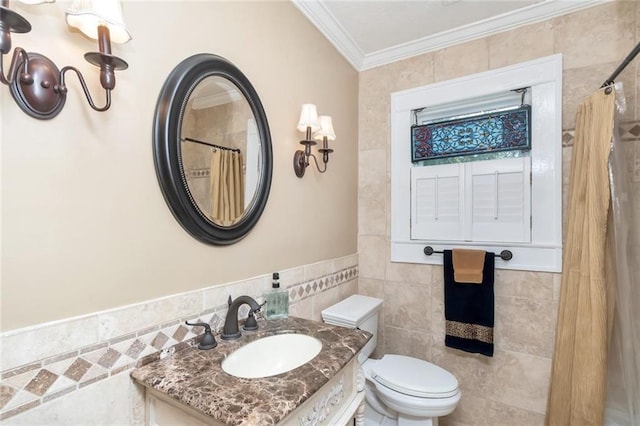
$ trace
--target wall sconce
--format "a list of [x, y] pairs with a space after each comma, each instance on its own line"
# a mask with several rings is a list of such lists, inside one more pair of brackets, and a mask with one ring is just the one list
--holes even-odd
[[[4, 56], [11, 51], [11, 33], [28, 33], [31, 29], [31, 24], [19, 14], [9, 8], [9, 0], [1, 0], [0, 13], [0, 82], [8, 86], [15, 101], [24, 112], [37, 119], [50, 119], [58, 115], [65, 103], [67, 90], [65, 75], [67, 71], [73, 71], [77, 75], [88, 103], [95, 111], [107, 111], [111, 104], [111, 91], [115, 86], [115, 70], [123, 70], [129, 67], [125, 61], [111, 54], [111, 40], [118, 43], [127, 43], [131, 37], [124, 24], [121, 7], [118, 0], [74, 0], [66, 14], [67, 25], [77, 28], [89, 37], [98, 40], [99, 52], [90, 52], [85, 54], [85, 60], [100, 68], [100, 82], [106, 93], [105, 105], [101, 107], [96, 106], [91, 96], [84, 78], [79, 70], [71, 66], [66, 66], [59, 70], [52, 60], [41, 54], [26, 51], [20, 47], [15, 47], [8, 73], [5, 75], [3, 64]], [[33, 4], [56, 1], [54, 0], [19, 0], [24, 3]]]
[[[307, 136], [299, 143], [305, 146], [304, 151], [298, 149], [294, 155], [293, 165], [297, 177], [303, 177], [306, 169], [309, 165], [309, 157], [313, 158], [317, 168], [320, 173], [324, 173], [327, 168], [327, 164], [329, 160], [329, 155], [334, 150], [328, 148], [328, 140], [335, 141], [335, 134], [330, 116], [317, 116], [316, 106], [312, 104], [303, 104], [299, 122], [297, 128]], [[323, 154], [324, 169], [320, 169], [318, 162], [314, 154], [311, 153], [311, 146], [316, 145], [316, 141], [312, 139], [322, 140], [323, 146], [317, 150]]]

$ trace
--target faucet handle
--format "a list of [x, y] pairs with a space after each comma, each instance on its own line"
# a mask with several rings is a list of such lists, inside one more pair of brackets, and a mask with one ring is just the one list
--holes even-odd
[[212, 333], [210, 325], [207, 323], [202, 322], [194, 323], [189, 323], [188, 321], [184, 321], [186, 325], [195, 326], [200, 326], [205, 328], [205, 332], [201, 340], [198, 345], [198, 349], [205, 350], [212, 349], [216, 347], [217, 343], [213, 334]]
[[[254, 311], [252, 311], [250, 311], [244, 325], [243, 324], [243, 329], [246, 331], [253, 331], [258, 329], [258, 325], [254, 315]], [[258, 310], [255, 311], [256, 313]]]

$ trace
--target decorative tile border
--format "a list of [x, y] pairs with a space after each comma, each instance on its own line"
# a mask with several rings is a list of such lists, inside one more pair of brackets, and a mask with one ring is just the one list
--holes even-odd
[[573, 146], [573, 142], [575, 137], [575, 129], [563, 129], [562, 134], [562, 147], [566, 147]]
[[[621, 136], [621, 140], [626, 142], [629, 141], [640, 141], [640, 121], [632, 121], [630, 122], [619, 123], [620, 134]], [[575, 135], [575, 129], [563, 129], [562, 136], [562, 146], [565, 147], [573, 146]]]
[[[224, 303], [218, 306], [190, 316], [159, 325], [149, 327], [96, 344], [83, 347], [15, 368], [0, 372], [0, 421], [14, 416], [92, 384], [124, 372], [128, 372], [139, 363], [165, 357], [174, 351], [178, 345], [192, 344], [198, 335], [203, 332], [202, 327], [189, 327], [184, 325], [184, 321], [206, 321], [218, 334], [222, 328], [228, 307]], [[353, 280], [358, 277], [358, 266], [351, 266], [323, 276], [289, 286], [290, 302], [293, 304]], [[245, 304], [240, 311], [240, 317], [246, 317], [249, 309]], [[263, 296], [253, 296], [259, 300]]]
[[[165, 350], [179, 343], [193, 339], [196, 335], [192, 329], [177, 323], [166, 327], [155, 327], [113, 339], [109, 341], [81, 348], [68, 353], [45, 359], [29, 365], [2, 372], [0, 379], [0, 421], [99, 381], [131, 369], [140, 357]], [[215, 314], [211, 316], [212, 323], [216, 318]]]
[[209, 178], [210, 176], [210, 168], [202, 168], [200, 169], [190, 169], [186, 171], [186, 179], [189, 180], [203, 178]]
[[329, 275], [313, 280], [288, 287], [290, 299], [290, 303], [295, 303], [316, 295], [322, 292], [352, 280], [358, 276], [358, 266], [345, 269]]
[[622, 123], [621, 122], [619, 126], [622, 140], [626, 141], [631, 140], [640, 140], [640, 121], [634, 121], [632, 122]]

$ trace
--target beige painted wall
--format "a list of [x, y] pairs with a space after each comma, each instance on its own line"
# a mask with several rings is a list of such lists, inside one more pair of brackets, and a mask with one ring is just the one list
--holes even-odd
[[[390, 213], [389, 100], [393, 92], [501, 67], [557, 53], [563, 53], [563, 129], [572, 129], [575, 125], [575, 112], [580, 100], [598, 88], [640, 39], [640, 4], [630, 1], [619, 1], [441, 50], [363, 72], [360, 76], [358, 223], [358, 247], [360, 271], [359, 293], [384, 298], [384, 316], [378, 353], [398, 353], [429, 360], [451, 371], [460, 381], [463, 397], [455, 412], [440, 422], [444, 425], [542, 425], [545, 413], [561, 274], [499, 270], [496, 275], [495, 357], [491, 358], [465, 353], [444, 347], [442, 266], [418, 265], [389, 262]], [[624, 82], [628, 108], [623, 120], [638, 120], [637, 83], [640, 74], [640, 61], [636, 60], [618, 79]], [[572, 147], [563, 147], [564, 192], [567, 192]]]
[[[64, 111], [52, 121], [33, 120], [18, 109], [5, 87], [0, 92], [2, 131], [2, 255], [1, 288], [2, 331], [105, 309], [356, 253], [357, 113], [358, 74], [289, 2], [151, 2], [125, 1], [124, 14], [134, 40], [125, 45], [113, 45], [113, 51], [129, 61], [130, 69], [119, 73], [111, 111], [103, 113], [92, 112], [81, 97], [80, 85], [69, 75], [70, 91]], [[271, 129], [274, 155], [274, 170], [271, 194], [263, 216], [254, 230], [242, 241], [230, 247], [205, 246], [188, 235], [171, 215], [160, 192], [153, 165], [151, 130], [156, 99], [165, 78], [180, 60], [199, 52], [215, 53], [229, 59], [245, 73], [261, 97]], [[93, 91], [97, 92], [97, 71], [82, 59], [84, 52], [98, 49], [94, 42], [68, 30], [63, 20], [67, 1], [30, 7], [16, 2], [16, 8], [34, 25], [31, 34], [13, 36], [14, 45], [48, 55], [59, 64], [72, 64], [84, 70]], [[302, 102], [317, 103], [319, 112], [333, 115], [337, 138], [327, 174], [309, 171], [303, 180], [296, 177], [292, 169], [292, 157], [302, 135], [295, 129]]]

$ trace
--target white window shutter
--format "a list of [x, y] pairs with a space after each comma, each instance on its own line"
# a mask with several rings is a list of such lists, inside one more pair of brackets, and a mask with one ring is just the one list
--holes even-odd
[[473, 241], [500, 242], [531, 242], [530, 161], [530, 157], [520, 157], [467, 163], [466, 201], [469, 208], [466, 212], [466, 222], [471, 223], [464, 238]]
[[417, 240], [461, 240], [463, 235], [464, 199], [462, 195], [464, 191], [464, 167], [460, 164], [448, 164], [426, 167], [412, 167], [411, 172], [411, 238]]

